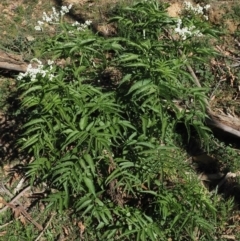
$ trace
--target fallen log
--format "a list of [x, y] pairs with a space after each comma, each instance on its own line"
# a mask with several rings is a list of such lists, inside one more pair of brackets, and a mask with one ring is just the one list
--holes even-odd
[[209, 117], [206, 121], [206, 124], [211, 128], [216, 128], [221, 130], [226, 133], [230, 134], [239, 138], [240, 138], [240, 119], [236, 117], [230, 116], [225, 115], [221, 114], [214, 113], [213, 111], [209, 109], [207, 112]]
[[23, 59], [21, 55], [19, 55], [11, 53], [0, 51], [0, 68], [14, 71], [21, 72], [26, 72], [28, 64]]

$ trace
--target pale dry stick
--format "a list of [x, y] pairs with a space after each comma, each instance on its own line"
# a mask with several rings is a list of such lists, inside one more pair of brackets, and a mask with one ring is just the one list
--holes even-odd
[[25, 177], [21, 178], [21, 179], [17, 185], [13, 192], [15, 194], [20, 191], [25, 181]]
[[16, 210], [20, 213], [30, 222], [36, 226], [34, 227], [37, 227], [40, 232], [41, 230], [42, 232], [43, 228], [40, 224], [33, 220], [31, 216], [29, 214], [23, 207], [23, 206], [20, 205], [16, 207], [15, 205], [7, 203], [8, 202], [2, 201], [0, 202], [4, 203], [7, 206], [11, 208], [11, 209], [16, 211]]
[[[13, 223], [13, 220], [0, 226], [0, 230], [1, 229], [7, 226], [12, 223]], [[18, 217], [18, 219], [19, 219], [19, 218]]]
[[43, 234], [49, 226], [53, 218], [56, 214], [57, 213], [53, 213], [50, 218], [48, 222], [44, 228], [35, 240], [36, 241], [40, 240], [40, 238], [41, 238]]
[[226, 78], [222, 78], [224, 79], [220, 79], [220, 80], [212, 92], [210, 98], [211, 101], [212, 99], [213, 98], [215, 93], [223, 81], [226, 81]]
[[[8, 203], [6, 202], [4, 202], [5, 206], [4, 208], [0, 209], [0, 213], [4, 212], [8, 207], [13, 209], [18, 209], [23, 215], [26, 218], [40, 230], [40, 231], [43, 230], [43, 227], [38, 223], [32, 219], [32, 218], [27, 212], [19, 201], [18, 201], [21, 196], [28, 191], [31, 187], [32, 186], [27, 186], [26, 188], [22, 190], [19, 194]], [[6, 193], [8, 196], [12, 198], [13, 196], [5, 187], [3, 183], [1, 183], [0, 186], [0, 192]], [[16, 203], [20, 206], [17, 207], [13, 204]]]
[[240, 43], [235, 37], [234, 41], [237, 43], [238, 47], [240, 47]]
[[230, 67], [239, 67], [240, 66], [240, 62], [230, 65]]
[[[201, 88], [202, 87], [195, 73], [192, 68], [188, 63], [187, 65], [186, 65], [189, 71], [193, 78], [196, 85]], [[185, 59], [186, 57], [180, 49], [179, 50], [180, 53]], [[206, 100], [205, 100], [206, 102], [208, 101]]]
[[[1, 192], [7, 194], [11, 199], [12, 197], [13, 199], [9, 202], [9, 204], [11, 204], [18, 203], [16, 204], [20, 205], [22, 204], [18, 201], [21, 197], [22, 196], [29, 190], [30, 190], [31, 186], [29, 186], [25, 187], [15, 198], [14, 196], [14, 199], [13, 196], [9, 191], [10, 190], [6, 189], [3, 183], [0, 183], [0, 194]], [[5, 208], [0, 209], [0, 214], [7, 210], [8, 206], [3, 207]]]

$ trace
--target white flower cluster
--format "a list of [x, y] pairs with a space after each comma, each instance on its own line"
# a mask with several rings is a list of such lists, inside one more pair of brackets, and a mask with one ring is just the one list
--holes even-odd
[[207, 17], [204, 13], [209, 10], [210, 6], [208, 3], [207, 5], [203, 7], [198, 4], [197, 3], [196, 7], [193, 6], [191, 2], [189, 2], [185, 1], [184, 4], [184, 6], [185, 10], [190, 11], [191, 11], [196, 14], [203, 15], [203, 16], [207, 21], [208, 19], [208, 15]]
[[182, 20], [180, 19], [178, 19], [177, 23], [177, 27], [173, 30], [183, 39], [181, 40], [186, 40], [187, 37], [194, 36], [201, 37], [203, 35], [200, 31], [195, 29], [197, 27], [193, 26], [189, 27], [183, 27], [182, 29]]
[[29, 64], [25, 73], [21, 73], [17, 76], [17, 80], [19, 80], [19, 81], [26, 77], [28, 77], [32, 80], [30, 81], [35, 81], [37, 79], [37, 75], [41, 75], [43, 77], [47, 76], [48, 77], [50, 81], [52, 81], [54, 77], [54, 75], [50, 73], [53, 67], [52, 65], [54, 62], [55, 61], [48, 60], [48, 63], [49, 69], [44, 69], [44, 66], [41, 61], [35, 58], [30, 62], [36, 62], [36, 67], [34, 67], [31, 63]]
[[[72, 26], [77, 27], [78, 32], [79, 31], [84, 31], [90, 24], [91, 26], [92, 21], [91, 20], [87, 20], [87, 21], [84, 22], [86, 23], [80, 24], [80, 23], [76, 21], [76, 22], [72, 24]], [[73, 31], [70, 32], [73, 33]]]
[[72, 7], [72, 5], [71, 3], [68, 7], [66, 6], [62, 6], [60, 12], [57, 12], [54, 6], [52, 9], [52, 13], [53, 14], [49, 15], [45, 12], [43, 12], [43, 16], [42, 17], [43, 21], [39, 21], [37, 22], [38, 24], [39, 25], [35, 26], [35, 30], [39, 31], [43, 30], [43, 26], [45, 23], [50, 24], [59, 23], [61, 17], [62, 17], [67, 13], [69, 12]]

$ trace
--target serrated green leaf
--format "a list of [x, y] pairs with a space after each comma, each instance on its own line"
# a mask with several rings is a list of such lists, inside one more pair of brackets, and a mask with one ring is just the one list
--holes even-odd
[[89, 39], [91, 38], [84, 40], [83, 40], [79, 42], [78, 43], [79, 46], [82, 46], [91, 44], [97, 40], [95, 38]]
[[105, 223], [104, 222], [100, 222], [96, 228], [96, 230], [98, 230], [104, 227], [105, 225]]
[[85, 201], [81, 203], [81, 205], [77, 207], [77, 211], [80, 211], [91, 204], [92, 202], [92, 200], [90, 199], [86, 200]]
[[135, 91], [144, 86], [145, 86], [149, 87], [148, 86], [151, 82], [151, 80], [150, 79], [146, 79], [144, 80], [138, 81], [132, 85], [132, 86], [129, 90], [127, 94], [128, 95], [134, 91]]
[[30, 121], [22, 126], [24, 127], [22, 128], [26, 128], [26, 127], [41, 123], [44, 123], [45, 121], [45, 120], [40, 118], [38, 119], [34, 119], [31, 121]]
[[103, 207], [104, 205], [104, 203], [98, 198], [96, 198], [95, 201], [100, 207]]
[[88, 131], [94, 126], [95, 122], [94, 121], [92, 122], [86, 127], [86, 131]]
[[92, 204], [90, 205], [83, 211], [82, 216], [86, 215], [90, 210], [92, 212], [94, 209], [94, 205]]
[[37, 90], [42, 90], [43, 87], [39, 85], [35, 86], [34, 86], [30, 88], [22, 94], [22, 98], [26, 96], [28, 94], [32, 92], [35, 92]]
[[138, 145], [148, 147], [154, 149], [157, 147], [149, 142], [137, 142], [137, 144], [136, 148]]
[[96, 196], [95, 189], [93, 182], [90, 178], [86, 177], [83, 178], [85, 184], [87, 187], [90, 193], [91, 193], [95, 196]]
[[132, 162], [128, 161], [126, 162], [126, 161], [121, 163], [118, 165], [122, 168], [126, 168], [133, 167], [136, 165]]
[[86, 161], [88, 164], [90, 168], [93, 175], [97, 174], [95, 172], [95, 165], [92, 158], [89, 154], [86, 154], [83, 156]]
[[124, 54], [119, 57], [119, 62], [121, 63], [126, 62], [140, 58], [139, 57], [139, 55], [135, 54]]
[[99, 214], [104, 223], [107, 225], [109, 224], [109, 222], [106, 217], [104, 213], [105, 212], [99, 212]]
[[40, 134], [36, 134], [32, 136], [28, 139], [28, 140], [24, 142], [24, 144], [22, 148], [24, 149], [32, 145], [38, 141], [39, 135]]
[[86, 115], [82, 117], [79, 124], [80, 129], [83, 130], [86, 128], [88, 121], [88, 116]]
[[142, 130], [144, 134], [145, 136], [146, 134], [148, 123], [148, 118], [147, 120], [146, 116], [141, 116], [142, 124]]

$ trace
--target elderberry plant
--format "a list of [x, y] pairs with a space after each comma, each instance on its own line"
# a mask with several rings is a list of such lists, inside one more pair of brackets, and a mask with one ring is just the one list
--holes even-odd
[[[185, 161], [186, 157], [177, 144], [178, 135], [177, 126], [183, 126], [189, 136], [197, 134], [204, 144], [208, 144], [210, 130], [205, 126], [206, 110], [205, 102], [207, 89], [197, 87], [188, 69], [189, 64], [205, 62], [215, 53], [211, 46], [200, 44], [216, 34], [205, 20], [193, 17], [190, 19], [182, 16], [182, 20], [169, 17], [166, 10], [167, 5], [154, 1], [142, 1], [131, 6], [116, 9], [110, 21], [116, 28], [116, 35], [106, 38], [99, 36], [88, 29], [89, 21], [73, 25], [61, 22], [62, 30], [42, 44], [42, 58], [52, 57], [52, 61], [43, 66], [41, 61], [35, 68], [30, 66], [25, 74], [20, 74], [18, 78], [19, 89], [22, 93], [22, 109], [28, 116], [24, 129], [24, 135], [19, 141], [21, 148], [26, 150], [35, 158], [28, 166], [28, 176], [32, 185], [37, 181], [46, 183], [51, 191], [45, 200], [49, 207], [60, 212], [66, 209], [73, 210], [73, 218], [79, 218], [86, 228], [80, 239], [87, 240], [213, 240], [217, 237], [216, 228], [218, 221], [216, 203], [198, 182], [193, 172]], [[44, 19], [51, 23], [56, 16], [61, 16], [54, 11], [48, 19], [44, 13]], [[62, 8], [62, 13], [68, 12], [69, 8]], [[43, 24], [39, 24], [36, 30], [42, 29]]]

